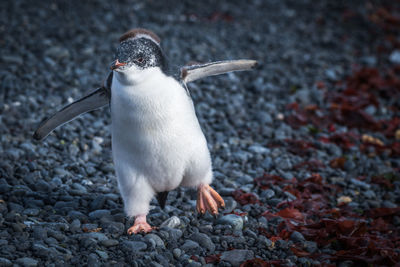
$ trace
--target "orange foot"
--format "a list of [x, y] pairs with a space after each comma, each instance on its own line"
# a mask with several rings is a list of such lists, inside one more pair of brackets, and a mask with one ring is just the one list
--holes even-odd
[[142, 232], [145, 233], [151, 232], [153, 228], [146, 222], [146, 215], [138, 215], [135, 219], [134, 225], [127, 230], [127, 232], [129, 235], [133, 234], [137, 234]]
[[218, 208], [226, 207], [224, 201], [220, 195], [212, 188], [208, 185], [202, 184], [198, 187], [198, 192], [197, 203], [196, 207], [198, 212], [202, 214], [203, 214], [207, 211], [214, 215], [218, 214]]

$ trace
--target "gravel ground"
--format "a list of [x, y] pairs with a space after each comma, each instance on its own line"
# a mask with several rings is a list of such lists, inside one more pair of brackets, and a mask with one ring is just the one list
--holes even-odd
[[[336, 101], [326, 97], [340, 91], [362, 65], [384, 71], [400, 63], [399, 32], [389, 30], [383, 13], [374, 13], [382, 2], [285, 0], [220, 2], [208, 1], [182, 1], [177, 5], [163, 1], [119, 1], [118, 5], [110, 1], [16, 1], [0, 2], [0, 134], [0, 266], [128, 265], [137, 266], [239, 266], [269, 266], [264, 264], [291, 266], [330, 264], [349, 266], [376, 262], [339, 256], [340, 244], [322, 244], [320, 240], [311, 238], [299, 224], [324, 222], [296, 206], [308, 187], [305, 181], [320, 186], [324, 191], [312, 191], [316, 203], [326, 203], [332, 213], [335, 208], [344, 214], [344, 209], [363, 215], [373, 209], [386, 208], [391, 217], [382, 221], [389, 229], [400, 226], [398, 209], [400, 200], [399, 155], [400, 123], [394, 123], [399, 117], [399, 83], [389, 84], [395, 88], [389, 95], [384, 91], [362, 107], [362, 120], [350, 116], [334, 117], [326, 107]], [[160, 227], [151, 234], [128, 236], [125, 231], [133, 222], [125, 217], [111, 158], [110, 117], [108, 108], [89, 113], [58, 129], [41, 143], [30, 137], [40, 121], [67, 103], [100, 84], [107, 73], [120, 35], [127, 30], [138, 26], [154, 30], [162, 39], [162, 46], [173, 67], [193, 60], [201, 62], [242, 58], [256, 59], [261, 63], [257, 70], [204, 79], [189, 85], [199, 119], [209, 143], [215, 172], [214, 188], [224, 197], [227, 207], [217, 218], [208, 215], [201, 217], [195, 213], [195, 190], [180, 188], [170, 193], [165, 210], [161, 210], [155, 201], [148, 217], [151, 224]], [[399, 257], [398, 243], [393, 243], [390, 256], [379, 264], [390, 265]], [[375, 127], [367, 115], [376, 120], [393, 122], [391, 129]], [[287, 223], [286, 235], [282, 231], [282, 221]], [[315, 211], [325, 209], [319, 205], [309, 208]], [[364, 215], [359, 221], [371, 222]], [[340, 103], [349, 99], [339, 98]]]

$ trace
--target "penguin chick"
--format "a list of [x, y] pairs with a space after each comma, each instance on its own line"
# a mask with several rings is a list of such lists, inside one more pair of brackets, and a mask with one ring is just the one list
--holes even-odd
[[161, 48], [159, 37], [152, 32], [144, 29], [134, 29], [121, 36], [115, 59], [111, 66], [112, 70], [103, 86], [64, 108], [42, 123], [34, 133], [34, 138], [42, 139], [58, 126], [67, 122], [84, 113], [110, 104], [112, 123], [112, 153], [119, 187], [127, 216], [135, 218], [134, 225], [128, 229], [128, 234], [151, 231], [152, 227], [146, 221], [151, 199], [156, 195], [161, 207], [165, 205], [168, 192], [180, 186], [196, 187], [198, 192], [196, 209], [202, 215], [207, 211], [214, 215], [218, 213], [218, 208], [224, 207], [224, 200], [210, 185], [213, 179], [211, 159], [206, 140], [196, 116], [192, 100], [188, 94], [186, 84], [204, 77], [235, 71], [249, 70], [255, 67], [257, 62], [253, 60], [239, 60], [215, 62], [181, 67], [179, 79], [167, 75], [167, 61]]

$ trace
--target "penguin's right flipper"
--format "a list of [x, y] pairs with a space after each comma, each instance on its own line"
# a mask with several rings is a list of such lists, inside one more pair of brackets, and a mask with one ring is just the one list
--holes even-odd
[[234, 60], [220, 61], [203, 64], [196, 64], [182, 67], [180, 71], [181, 71], [180, 77], [183, 83], [187, 84], [188, 83], [205, 77], [217, 75], [226, 73], [234, 71], [244, 71], [254, 69], [257, 65], [257, 61], [253, 60], [242, 59], [240, 60]]
[[41, 123], [35, 132], [33, 136], [35, 139], [40, 140], [44, 139], [49, 133], [59, 126], [64, 124], [72, 120], [78, 116], [85, 113], [102, 107], [109, 104], [110, 100], [110, 91], [104, 86], [93, 91], [87, 95], [76, 101], [68, 105]]

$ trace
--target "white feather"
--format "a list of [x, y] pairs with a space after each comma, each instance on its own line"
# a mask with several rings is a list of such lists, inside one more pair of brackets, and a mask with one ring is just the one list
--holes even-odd
[[148, 213], [150, 200], [156, 192], [173, 190], [179, 186], [196, 186], [202, 183], [210, 184], [212, 179], [211, 161], [205, 138], [199, 125], [191, 99], [178, 81], [165, 75], [158, 67], [141, 70], [132, 67], [121, 72], [115, 72], [112, 84], [111, 112], [112, 116], [112, 144], [113, 158], [118, 180], [119, 187], [125, 206], [125, 210], [128, 216], [134, 216]]

